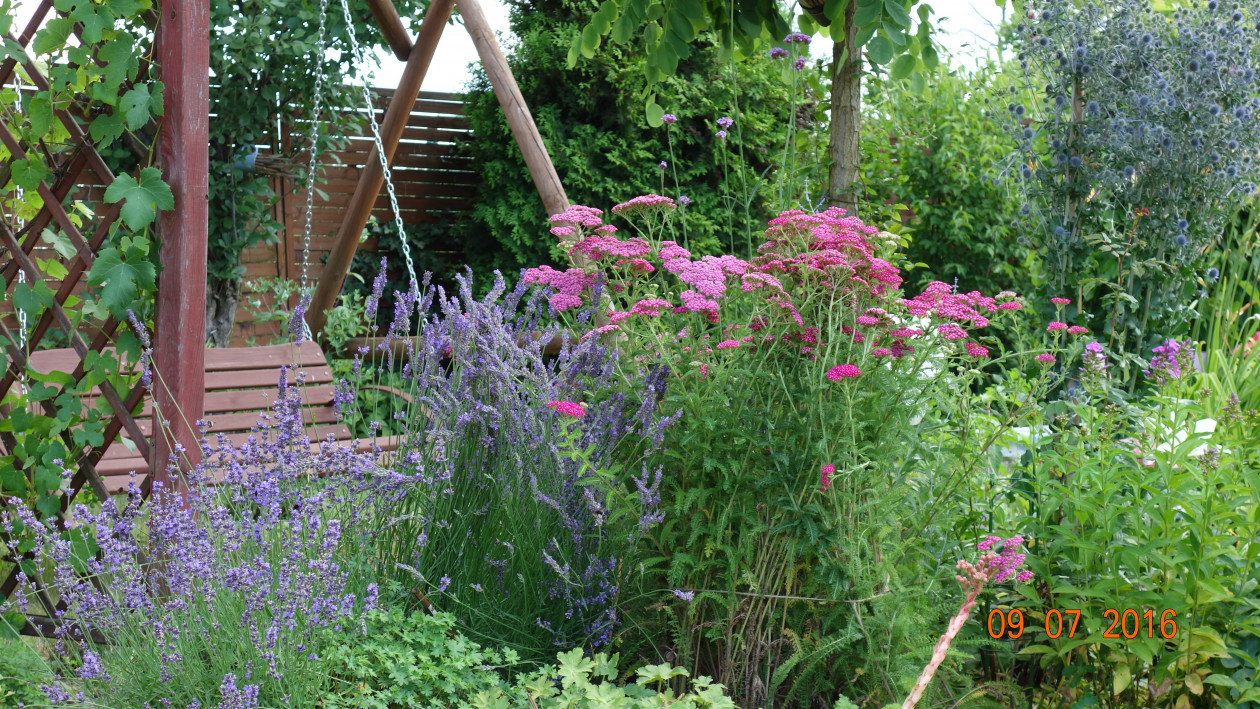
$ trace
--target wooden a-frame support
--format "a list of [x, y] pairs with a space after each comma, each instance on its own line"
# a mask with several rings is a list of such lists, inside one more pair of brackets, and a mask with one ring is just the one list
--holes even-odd
[[[563, 213], [570, 206], [564, 190], [530, 112], [478, 0], [433, 0], [424, 17], [413, 45], [391, 0], [366, 0], [389, 45], [397, 57], [407, 62], [398, 86], [390, 102], [381, 126], [381, 141], [387, 161], [392, 165], [397, 147], [439, 40], [453, 9], [457, 8], [471, 37], [547, 212], [551, 215]], [[305, 319], [317, 337], [326, 323], [325, 311], [333, 307], [348, 273], [362, 233], [385, 180], [375, 145], [369, 153], [335, 240], [334, 246], [320, 275]]]

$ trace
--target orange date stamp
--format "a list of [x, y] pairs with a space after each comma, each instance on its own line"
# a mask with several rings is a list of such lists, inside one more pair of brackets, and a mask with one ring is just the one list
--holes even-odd
[[[1111, 621], [1101, 637], [1108, 639], [1134, 639], [1139, 637], [1173, 639], [1177, 634], [1176, 611], [1166, 608], [1156, 619], [1156, 611], [1152, 609], [1138, 610], [1129, 608], [1124, 610], [1106, 609], [1103, 614], [1104, 622]], [[988, 614], [987, 629], [992, 638], [1016, 639], [1021, 637], [1025, 629], [1024, 613], [1018, 609], [1007, 610], [995, 609]], [[1064, 635], [1073, 639], [1078, 629], [1082, 611], [1075, 609], [1051, 609], [1045, 614], [1044, 629], [1047, 636], [1055, 640]]]

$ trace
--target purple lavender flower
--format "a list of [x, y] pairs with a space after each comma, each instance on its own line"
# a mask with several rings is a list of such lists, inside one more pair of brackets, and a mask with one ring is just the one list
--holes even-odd
[[374, 322], [376, 317], [379, 305], [383, 292], [386, 280], [387, 268], [387, 260], [383, 255], [380, 262], [380, 268], [377, 275], [373, 281], [372, 291], [367, 300], [365, 306], [365, 315], [369, 322]]
[[734, 123], [734, 119], [727, 117], [722, 117], [717, 119], [717, 124], [723, 129], [729, 129]]
[[659, 164], [659, 169], [663, 171], [668, 167], [668, 165], [667, 161], [662, 160]]
[[674, 589], [673, 592], [676, 597], [684, 601], [689, 603], [694, 600], [694, 591], [685, 591], [678, 589]]
[[671, 113], [665, 113], [661, 118], [662, 122], [668, 125], [675, 123], [678, 119], [676, 115]]
[[716, 134], [718, 138], [722, 139], [726, 139], [727, 137], [727, 131], [725, 130], [719, 130]]
[[128, 308], [127, 313], [129, 322], [141, 345], [140, 358], [138, 364], [141, 370], [141, 384], [147, 390], [152, 390], [152, 369], [151, 365], [152, 351], [152, 346], [147, 330], [139, 320], [134, 311]]
[[680, 205], [685, 207], [690, 205], [692, 201], [688, 196], [684, 195], [680, 195], [677, 200]]
[[812, 41], [810, 36], [799, 32], [795, 32], [786, 36], [783, 41], [785, 43], [799, 43], [808, 44]]
[[803, 70], [807, 63], [806, 57], [799, 57], [794, 61], [793, 66], [794, 70], [799, 71]]
[[787, 58], [789, 54], [787, 50], [781, 47], [772, 47], [769, 52], [769, 56], [771, 60]]

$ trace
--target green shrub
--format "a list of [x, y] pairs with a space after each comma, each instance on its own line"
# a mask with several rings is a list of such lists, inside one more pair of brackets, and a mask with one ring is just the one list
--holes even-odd
[[360, 623], [331, 638], [332, 651], [325, 654], [325, 667], [333, 681], [333, 689], [324, 697], [322, 706], [332, 709], [402, 709], [467, 705], [473, 695], [493, 689], [499, 680], [494, 668], [516, 664], [515, 653], [509, 649], [501, 653], [484, 649], [462, 635], [454, 633], [455, 617], [448, 613], [405, 612], [398, 608], [374, 610], [364, 614]]
[[940, 69], [928, 92], [916, 95], [903, 81], [870, 82], [870, 108], [862, 126], [862, 176], [868, 203], [902, 203], [908, 210], [903, 216], [912, 236], [904, 257], [917, 267], [908, 270], [906, 279], [920, 289], [934, 279], [958, 285], [960, 292], [1013, 290], [1022, 294], [1030, 291], [1031, 248], [1015, 226], [1019, 205], [994, 178], [1016, 143], [988, 110], [991, 97], [1003, 83], [1000, 72], [991, 66], [972, 74]]
[[[680, 119], [672, 128], [672, 157], [666, 129], [646, 127], [643, 96], [638, 93], [644, 59], [620, 45], [611, 46], [594, 58], [566, 71], [565, 62], [574, 35], [589, 16], [589, 4], [567, 0], [514, 0], [511, 28], [520, 39], [509, 61], [571, 203], [607, 208], [629, 195], [655, 193], [690, 196], [686, 226], [688, 247], [703, 254], [736, 244], [742, 251], [770, 216], [768, 179], [776, 175], [775, 159], [784, 144], [789, 113], [789, 86], [779, 77], [782, 66], [760, 58], [727, 67], [719, 59], [716, 45], [697, 43], [690, 59], [680, 62], [678, 73], [658, 87], [658, 103]], [[548, 217], [483, 71], [479, 69], [468, 96], [466, 112], [477, 140], [468, 147], [477, 161], [481, 181], [475, 207], [468, 220], [457, 226], [472, 266], [482, 272], [494, 267], [513, 274], [523, 267], [564, 260], [553, 237], [540, 227]], [[725, 115], [737, 119], [726, 142], [717, 137], [716, 119]], [[657, 167], [662, 160], [672, 163], [666, 172]]]
[[[1260, 697], [1255, 671], [1260, 653], [1260, 608], [1254, 603], [1260, 583], [1260, 464], [1254, 444], [1256, 419], [1232, 406], [1215, 410], [1191, 373], [1193, 355], [1183, 346], [1179, 376], [1158, 375], [1165, 383], [1156, 395], [1119, 405], [1105, 375], [1086, 371], [1072, 396], [1042, 405], [1042, 425], [1030, 428], [1006, 458], [997, 457], [974, 491], [974, 502], [990, 500], [986, 513], [993, 530], [1016, 529], [1033, 540], [1029, 554], [1036, 581], [986, 609], [1020, 609], [1026, 622], [1024, 634], [988, 652], [987, 665], [1021, 679], [1048, 707], [1061, 705], [1109, 707], [1244, 707]], [[1071, 627], [1068, 609], [1080, 611], [1078, 629], [1059, 633], [1057, 610]], [[1131, 637], [1133, 617], [1119, 625], [1126, 608], [1137, 613], [1138, 635]], [[985, 636], [982, 624], [973, 632]]]
[[545, 709], [550, 708], [593, 709], [597, 708], [624, 709], [672, 706], [677, 709], [735, 709], [736, 705], [724, 694], [722, 685], [713, 683], [709, 677], [699, 677], [692, 681], [693, 691], [676, 696], [668, 686], [689, 675], [688, 671], [665, 664], [639, 668], [635, 684], [616, 685], [618, 655], [609, 657], [601, 652], [590, 659], [578, 648], [557, 655], [559, 666], [549, 666], [513, 685], [479, 693], [471, 704], [478, 709]]

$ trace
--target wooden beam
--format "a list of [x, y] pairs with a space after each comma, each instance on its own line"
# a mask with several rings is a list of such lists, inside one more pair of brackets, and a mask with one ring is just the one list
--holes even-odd
[[368, 6], [381, 29], [386, 40], [395, 55], [399, 60], [406, 61], [413, 47], [409, 34], [403, 25], [392, 0], [367, 0]]
[[[348, 272], [360, 238], [381, 189], [384, 178], [377, 151], [373, 146], [346, 211], [333, 248], [320, 275], [306, 318], [312, 332], [318, 337], [326, 321], [325, 311], [334, 306]], [[380, 128], [382, 143], [386, 159], [392, 164], [395, 152], [430, 64], [439, 39], [453, 9], [454, 0], [432, 0], [421, 24], [414, 47], [410, 53], [404, 71]]]
[[474, 44], [528, 168], [548, 214], [553, 215], [562, 213], [570, 206], [562, 184], [557, 174], [531, 114], [478, 0], [456, 0], [456, 5]]
[[164, 115], [158, 137], [158, 156], [164, 178], [174, 192], [175, 208], [159, 215], [161, 273], [155, 315], [153, 399], [164, 421], [170, 424], [165, 434], [155, 432], [151, 479], [173, 489], [166, 465], [173, 450], [172, 439], [184, 448], [180, 468], [200, 462], [199, 434], [192, 425], [203, 416], [206, 325], [207, 230], [208, 226], [209, 0], [169, 0], [162, 4], [156, 32], [156, 56], [164, 86]]

